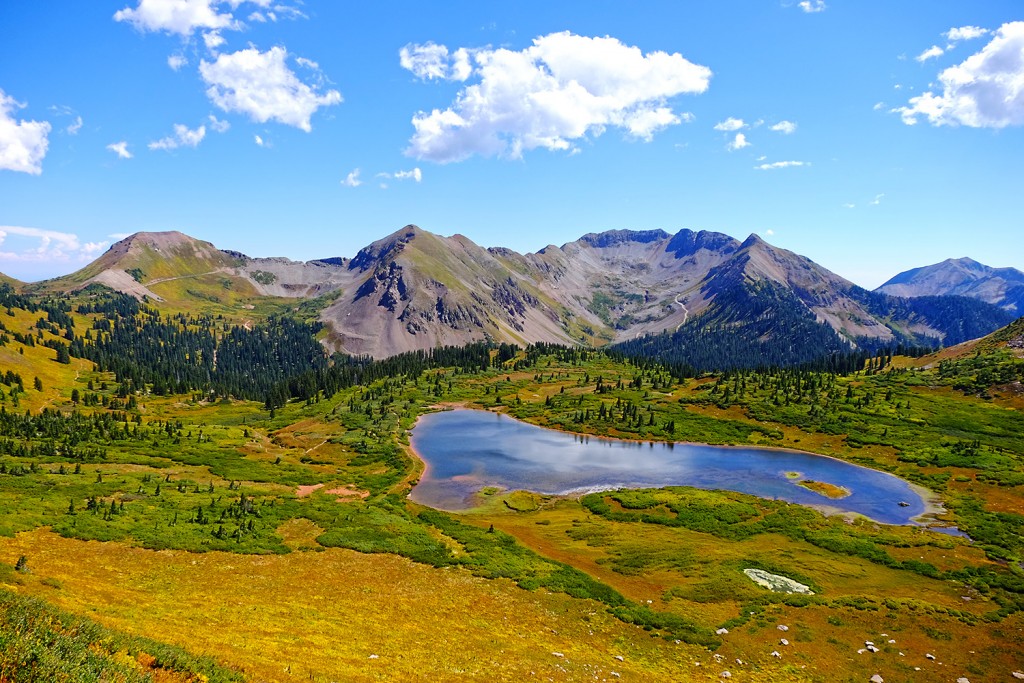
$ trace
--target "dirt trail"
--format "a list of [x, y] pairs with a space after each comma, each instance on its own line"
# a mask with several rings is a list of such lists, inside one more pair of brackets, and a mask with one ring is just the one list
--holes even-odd
[[687, 322], [689, 314], [688, 310], [684, 304], [679, 300], [679, 295], [677, 294], [674, 299], [675, 303], [680, 306], [684, 314], [684, 318], [682, 322], [676, 327], [676, 332], [683, 325]]
[[204, 273], [175, 276], [155, 279], [143, 284], [147, 288], [154, 285], [170, 281], [192, 278], [196, 278], [221, 273], [229, 272], [228, 269], [221, 268]]

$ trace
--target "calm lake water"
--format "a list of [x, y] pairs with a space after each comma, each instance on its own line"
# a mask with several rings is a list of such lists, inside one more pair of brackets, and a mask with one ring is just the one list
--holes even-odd
[[[884, 524], [908, 524], [925, 510], [925, 503], [906, 481], [892, 475], [823, 456], [791, 450], [660, 443], [641, 443], [569, 434], [534, 426], [497, 413], [462, 409], [423, 415], [412, 433], [412, 445], [429, 466], [410, 496], [413, 500], [439, 509], [458, 510], [473, 506], [473, 494], [487, 486], [527, 490], [545, 494], [563, 494], [619, 488], [654, 488], [679, 485], [708, 489], [723, 489], [813, 506], [827, 506], [840, 511], [858, 513]], [[840, 485], [851, 491], [850, 497], [834, 500], [804, 488], [785, 475], [796, 471], [805, 479]], [[901, 508], [900, 500], [910, 504]]]

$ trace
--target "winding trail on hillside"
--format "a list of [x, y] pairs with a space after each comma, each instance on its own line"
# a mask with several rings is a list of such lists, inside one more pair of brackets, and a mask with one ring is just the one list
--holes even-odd
[[212, 275], [220, 273], [229, 272], [225, 269], [221, 268], [206, 273], [192, 274], [155, 279], [147, 283], [144, 283], [143, 286], [148, 287], [170, 281], [192, 278], [197, 278], [209, 275]]
[[679, 294], [677, 294], [674, 299], [675, 303], [680, 306], [684, 314], [684, 318], [682, 322], [676, 327], [676, 331], [687, 322], [689, 314], [688, 310], [684, 304], [679, 300]]

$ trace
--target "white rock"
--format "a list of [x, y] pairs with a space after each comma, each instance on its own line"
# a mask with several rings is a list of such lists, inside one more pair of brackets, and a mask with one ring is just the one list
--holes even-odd
[[789, 642], [787, 639], [783, 638], [784, 639], [780, 639], [780, 644], [786, 646], [790, 645], [789, 644]]
[[719, 635], [725, 635], [729, 633], [728, 629], [724, 628], [720, 628], [716, 630], [716, 634]]
[[857, 654], [862, 654], [866, 652], [867, 652], [867, 650], [863, 648], [857, 650]]
[[621, 674], [617, 672], [613, 671], [610, 671], [611, 675], [617, 677], [621, 677]]
[[616, 655], [614, 658], [619, 661], [624, 661], [624, 657], [621, 655]]
[[877, 647], [873, 645], [870, 645], [866, 648], [873, 653], [876, 653], [880, 651]]
[[969, 679], [965, 677], [961, 677], [957, 679], [957, 683], [970, 683]]
[[556, 657], [563, 658], [564, 656], [564, 654], [559, 652], [552, 652], [551, 654]]
[[935, 660], [936, 659], [934, 655], [930, 653], [928, 653], [925, 655], [927, 659], [931, 660]]
[[781, 658], [781, 653], [777, 651], [774, 651], [770, 653], [770, 656], [778, 658]]
[[784, 632], [789, 630], [789, 626], [781, 624], [776, 627], [780, 631], [784, 631]]
[[369, 655], [368, 659], [377, 659], [380, 657], [376, 654], [373, 654]]
[[895, 644], [896, 642], [897, 641], [893, 639], [889, 639], [887, 642], [890, 644]]
[[874, 645], [873, 641], [865, 641], [865, 646], [870, 646]]
[[879, 674], [875, 674], [869, 679], [871, 683], [884, 683], [884, 679]]
[[1013, 671], [1012, 675], [1015, 679], [1024, 680], [1024, 672], [1017, 671]]
[[742, 665], [743, 663], [744, 662], [740, 659], [738, 657], [735, 661], [737, 665]]
[[731, 678], [732, 674], [728, 671], [723, 671], [720, 675], [721, 678], [727, 678], [725, 679]]

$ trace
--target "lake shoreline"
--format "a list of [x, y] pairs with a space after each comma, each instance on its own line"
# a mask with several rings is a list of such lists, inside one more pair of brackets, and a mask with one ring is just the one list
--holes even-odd
[[[841, 509], [824, 501], [818, 504], [790, 502], [818, 510], [827, 516], [844, 516], [850, 519], [861, 517], [880, 524], [890, 524], [896, 526], [917, 526], [923, 528], [957, 528], [941, 522], [937, 518], [948, 513], [938, 493], [887, 471], [851, 462], [836, 456], [785, 447], [777, 447], [760, 444], [710, 444], [700, 442], [621, 438], [567, 430], [556, 426], [536, 424], [513, 416], [506, 409], [493, 409], [472, 405], [466, 402], [445, 402], [431, 405], [427, 411], [418, 416], [412, 428], [414, 433], [421, 420], [428, 415], [457, 410], [465, 410], [502, 416], [521, 424], [579, 438], [602, 440], [611, 444], [622, 443], [673, 446], [708, 447], [739, 450], [760, 450], [772, 452], [782, 452], [827, 459], [840, 463], [869, 470], [894, 477], [905, 484], [921, 499], [924, 509], [905, 523], [882, 522], [860, 513]], [[624, 486], [584, 486], [576, 490], [559, 493], [531, 492], [555, 498], [578, 499], [589, 493], [634, 487]], [[428, 477], [432, 469], [430, 463], [414, 446], [412, 436], [407, 449], [422, 465], [421, 481]], [[472, 495], [474, 502], [473, 506], [449, 512], [471, 511], [482, 505], [478, 491]], [[498, 486], [503, 494], [517, 489], [506, 486]], [[412, 498], [415, 485], [408, 495], [413, 502], [428, 505]], [[746, 494], [769, 499], [771, 497]], [[656, 486], [641, 488], [662, 488]]]

